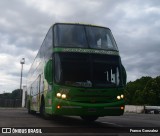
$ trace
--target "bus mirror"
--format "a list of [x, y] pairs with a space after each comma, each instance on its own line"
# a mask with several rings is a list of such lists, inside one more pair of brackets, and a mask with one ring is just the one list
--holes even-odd
[[50, 84], [51, 85], [53, 81], [53, 66], [51, 58], [46, 64], [45, 67], [44, 71], [45, 79], [47, 80], [48, 84]]

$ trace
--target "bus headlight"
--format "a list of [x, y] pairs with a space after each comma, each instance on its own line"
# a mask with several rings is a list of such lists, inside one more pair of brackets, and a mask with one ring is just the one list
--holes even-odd
[[122, 98], [119, 96], [117, 96], [117, 99], [120, 100]]
[[124, 95], [122, 93], [120, 97], [123, 99], [124, 97]]
[[57, 93], [56, 95], [59, 99], [61, 97], [61, 93]]
[[62, 94], [61, 98], [64, 99], [66, 99], [66, 94]]
[[117, 98], [119, 100], [124, 98], [124, 95], [122, 94], [120, 95], [118, 95]]

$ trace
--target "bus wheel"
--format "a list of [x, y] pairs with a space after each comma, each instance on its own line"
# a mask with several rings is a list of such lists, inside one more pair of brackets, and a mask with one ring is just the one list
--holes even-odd
[[82, 119], [88, 122], [92, 122], [98, 119], [98, 116], [81, 116]]
[[46, 114], [45, 109], [45, 104], [44, 100], [42, 100], [40, 108], [40, 113], [41, 117], [45, 119], [49, 119], [49, 116]]

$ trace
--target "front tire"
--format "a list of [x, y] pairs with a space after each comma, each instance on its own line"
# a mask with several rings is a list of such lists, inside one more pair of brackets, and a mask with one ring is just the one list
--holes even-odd
[[81, 116], [82, 119], [88, 122], [92, 122], [98, 119], [98, 116]]
[[44, 100], [42, 100], [40, 108], [40, 113], [41, 117], [47, 120], [48, 118], [49, 120], [49, 116], [45, 111], [45, 104]]

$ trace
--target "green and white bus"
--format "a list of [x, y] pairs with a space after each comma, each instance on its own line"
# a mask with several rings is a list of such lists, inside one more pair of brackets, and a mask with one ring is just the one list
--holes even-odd
[[79, 116], [83, 119], [89, 121], [95, 121], [98, 117], [107, 116], [116, 116], [123, 115], [124, 111], [124, 89], [126, 82], [126, 72], [121, 62], [121, 60], [117, 46], [110, 29], [105, 27], [84, 24], [62, 23], [56, 23], [51, 26], [47, 34], [30, 69], [28, 75], [27, 85], [28, 101], [28, 113], [39, 112], [43, 117], [47, 117], [49, 115], [60, 115]]

